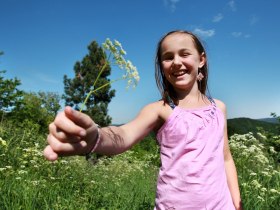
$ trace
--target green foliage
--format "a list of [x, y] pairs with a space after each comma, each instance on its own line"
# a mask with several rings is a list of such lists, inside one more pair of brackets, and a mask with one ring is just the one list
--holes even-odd
[[[113, 157], [102, 157], [95, 163], [85, 161], [84, 157], [72, 157], [62, 158], [55, 162], [49, 162], [44, 159], [42, 151], [45, 146], [46, 135], [41, 133], [39, 124], [28, 121], [22, 126], [18, 126], [18, 122], [5, 121], [0, 123], [0, 209], [6, 210], [15, 209], [27, 210], [32, 209], [75, 209], [94, 210], [117, 209], [124, 210], [153, 209], [154, 205], [156, 182], [158, 170], [159, 153], [154, 134], [148, 136], [130, 151]], [[274, 147], [268, 144], [271, 140], [269, 136], [279, 140], [280, 136], [271, 134], [263, 129], [262, 132], [256, 133], [256, 138], [251, 132], [243, 135], [237, 134], [232, 135], [229, 140], [231, 150], [237, 169], [244, 209], [265, 210], [278, 210], [280, 201], [280, 171], [279, 164], [274, 160], [278, 155]]]
[[15, 106], [22, 95], [22, 91], [20, 91], [17, 87], [21, 84], [20, 80], [16, 78], [10, 79], [5, 79], [1, 74], [5, 74], [7, 72], [5, 71], [0, 71], [0, 107], [0, 111], [5, 112], [9, 111]]
[[[111, 73], [111, 67], [107, 64], [94, 88], [93, 84], [97, 77], [99, 72], [106, 61], [106, 55], [103, 51], [101, 47], [98, 46], [97, 42], [93, 41], [88, 47], [88, 54], [83, 58], [81, 62], [76, 62], [74, 67], [75, 77], [72, 79], [68, 78], [65, 74], [64, 79], [64, 86], [65, 94], [62, 96], [65, 100], [65, 104], [75, 108], [76, 110], [80, 110], [82, 102], [83, 102], [90, 91], [108, 83], [110, 81], [108, 77]], [[108, 111], [108, 105], [111, 100], [115, 95], [115, 90], [110, 90], [111, 86], [109, 85], [96, 92], [88, 98], [85, 108], [83, 112], [87, 113], [94, 121], [102, 126], [109, 125], [111, 122], [111, 117], [107, 115]]]
[[277, 132], [280, 136], [280, 116], [276, 116], [278, 115], [275, 113], [271, 113], [271, 116], [276, 119], [278, 120], [277, 128]]
[[[229, 119], [228, 122], [228, 132], [229, 136], [231, 136], [235, 134], [243, 134], [252, 133], [254, 136], [256, 138], [263, 144], [268, 148], [273, 147], [276, 152], [276, 154], [272, 154], [276, 162], [280, 163], [280, 120], [279, 115], [278, 117], [276, 113], [271, 113], [271, 115], [274, 119], [278, 119], [278, 123], [274, 123], [256, 120], [251, 119], [247, 118], [241, 118]], [[259, 136], [265, 136], [265, 138], [261, 137]], [[261, 133], [262, 135], [259, 134]]]
[[275, 133], [277, 129], [277, 124], [256, 120], [255, 120], [248, 118], [237, 118], [233, 119], [228, 119], [227, 123], [228, 127], [228, 135], [230, 136], [234, 134], [248, 134], [246, 133], [251, 132], [255, 135], [258, 133], [260, 128], [268, 132]]
[[45, 92], [41, 91], [37, 94], [41, 101], [41, 107], [45, 109], [49, 115], [50, 114], [52, 116], [56, 116], [61, 107], [59, 103], [60, 103], [61, 97], [58, 93], [50, 92]]
[[274, 132], [269, 132], [263, 131], [264, 134], [265, 132], [266, 138], [266, 143], [268, 146], [272, 146], [275, 149], [276, 153], [275, 158], [278, 163], [280, 163], [280, 116], [276, 116], [278, 115], [275, 113], [271, 113], [271, 116], [278, 120], [278, 124], [276, 124], [276, 128]]
[[[244, 206], [244, 209], [264, 210], [265, 209], [280, 209], [280, 169], [279, 164], [274, 162], [273, 156], [276, 155], [276, 152], [272, 146], [267, 147], [251, 133], [241, 135], [235, 134], [230, 137], [229, 141], [231, 150], [235, 163], [238, 173], [239, 183], [241, 190], [241, 194]], [[260, 139], [265, 140], [266, 138], [262, 133], [258, 133]]]
[[155, 136], [156, 135], [152, 132], [144, 139], [139, 143], [133, 146], [132, 151], [134, 152], [134, 156], [139, 159], [145, 160], [145, 157], [149, 157], [149, 161], [155, 166], [159, 167], [160, 165], [160, 157], [159, 153], [160, 149], [156, 139]]
[[15, 209], [85, 209], [118, 209], [122, 210], [145, 209], [152, 209], [154, 204], [157, 168], [151, 164], [148, 156], [143, 157], [146, 161], [135, 158], [134, 152], [131, 151], [111, 158], [102, 158], [94, 165], [86, 161], [84, 157], [76, 157], [62, 158], [58, 161], [52, 163], [45, 160], [42, 155], [42, 151], [45, 145], [45, 135], [40, 134], [36, 127], [29, 126], [25, 129], [19, 128], [11, 124], [0, 124], [0, 209], [6, 210]]
[[21, 100], [10, 114], [8, 119], [12, 119], [17, 122], [19, 126], [26, 126], [26, 124], [34, 124], [38, 125], [41, 131], [46, 131], [50, 122], [52, 121], [60, 108], [59, 101], [60, 101], [60, 97], [58, 94], [50, 92], [42, 92], [36, 93], [32, 92], [28, 93], [24, 92]]

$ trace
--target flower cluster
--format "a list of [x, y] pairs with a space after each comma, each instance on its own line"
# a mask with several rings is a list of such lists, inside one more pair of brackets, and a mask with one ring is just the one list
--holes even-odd
[[0, 145], [4, 147], [8, 146], [7, 145], [7, 142], [0, 137]]
[[[90, 91], [87, 95], [86, 99], [84, 101], [80, 110], [81, 111], [85, 105], [90, 95], [103, 88], [117, 81], [122, 80], [127, 80], [127, 88], [131, 87], [135, 88], [139, 82], [140, 78], [137, 68], [132, 63], [130, 60], [127, 60], [123, 57], [126, 55], [126, 51], [123, 48], [120, 42], [116, 40], [115, 39], [113, 43], [108, 37], [102, 45], [104, 56], [106, 60], [101, 69], [99, 73], [92, 86], [94, 89]], [[124, 74], [121, 77], [111, 81], [101, 86], [96, 88], [96, 85], [98, 80], [102, 73], [109, 64], [113, 65], [117, 65], [120, 69], [125, 70]]]
[[279, 183], [280, 179], [280, 175], [279, 166], [276, 164], [271, 156], [276, 153], [274, 146], [265, 146], [263, 142], [267, 142], [267, 137], [261, 133], [257, 133], [258, 140], [252, 133], [248, 133], [243, 135], [235, 134], [230, 137], [229, 142], [231, 150], [238, 172], [239, 179], [240, 185], [245, 207], [250, 207], [250, 209], [264, 209], [262, 208], [253, 208], [256, 207], [265, 206], [267, 207], [272, 206], [280, 200], [280, 187]]
[[[112, 58], [111, 64], [115, 64], [121, 69], [125, 70], [125, 72], [122, 77], [122, 79], [127, 79], [128, 83], [127, 82], [127, 87], [131, 87], [129, 86], [136, 87], [140, 79], [136, 66], [134, 66], [130, 60], [125, 60], [124, 56], [126, 55], [126, 51], [122, 48], [122, 46], [120, 42], [116, 40], [115, 39], [113, 43], [108, 37], [105, 42], [102, 45], [103, 48], [105, 52], [108, 51], [109, 53], [108, 60], [110, 64], [110, 59]], [[113, 57], [110, 56], [113, 55]]]

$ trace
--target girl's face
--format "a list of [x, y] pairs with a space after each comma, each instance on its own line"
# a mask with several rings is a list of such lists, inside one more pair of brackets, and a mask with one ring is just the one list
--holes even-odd
[[161, 47], [161, 66], [164, 74], [166, 78], [173, 86], [175, 90], [190, 90], [194, 87], [198, 89], [196, 80], [197, 82], [198, 69], [202, 67], [205, 63], [205, 53], [199, 54], [194, 44], [193, 40], [191, 36], [187, 34], [176, 33], [168, 36], [163, 40]]

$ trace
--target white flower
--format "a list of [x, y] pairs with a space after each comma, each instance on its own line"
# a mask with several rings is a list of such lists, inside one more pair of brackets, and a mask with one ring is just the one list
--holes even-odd
[[[106, 60], [104, 65], [101, 68], [96, 79], [95, 80], [93, 84], [93, 89], [87, 95], [80, 109], [80, 111], [82, 111], [90, 95], [96, 91], [97, 91], [114, 82], [120, 80], [128, 80], [127, 87], [127, 88], [131, 86], [135, 88], [140, 79], [137, 69], [129, 60], [127, 62], [123, 56], [126, 55], [126, 51], [122, 48], [122, 46], [120, 42], [116, 40], [114, 40], [114, 44], [108, 37], [103, 44], [102, 42], [102, 44], [103, 52]], [[107, 83], [99, 87], [95, 87], [95, 85], [106, 66], [111, 64], [116, 65], [120, 68], [120, 69], [125, 71], [122, 77], [118, 78]], [[108, 55], [106, 54], [108, 51]]]
[[272, 193], [277, 193], [279, 192], [275, 189], [270, 189], [269, 191]]
[[250, 173], [250, 176], [254, 176], [258, 175], [254, 172]]
[[7, 142], [0, 137], [0, 145], [4, 146], [5, 148], [7, 146]]
[[135, 87], [138, 83], [140, 79], [140, 77], [137, 69], [136, 66], [134, 66], [130, 60], [124, 60], [126, 59], [122, 56], [126, 55], [126, 51], [122, 48], [122, 46], [120, 42], [116, 40], [114, 40], [114, 44], [108, 37], [105, 42], [105, 43], [102, 44], [104, 50], [107, 51], [105, 50], [109, 51], [109, 57], [108, 55], [109, 60], [111, 58], [110, 56], [112, 53], [113, 57], [111, 63], [118, 65], [119, 68], [125, 70], [124, 75], [123, 73], [122, 79], [127, 79], [127, 87], [131, 87], [129, 86]]

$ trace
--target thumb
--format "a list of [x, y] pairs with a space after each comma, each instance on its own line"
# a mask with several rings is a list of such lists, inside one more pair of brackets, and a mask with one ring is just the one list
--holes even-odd
[[58, 154], [53, 151], [50, 145], [49, 145], [44, 149], [43, 153], [46, 159], [50, 161], [54, 161], [58, 159]]
[[83, 113], [73, 109], [71, 107], [67, 106], [64, 111], [66, 116], [70, 119], [77, 125], [85, 129], [89, 128], [90, 127], [95, 124], [94, 123], [93, 120], [87, 115]]

